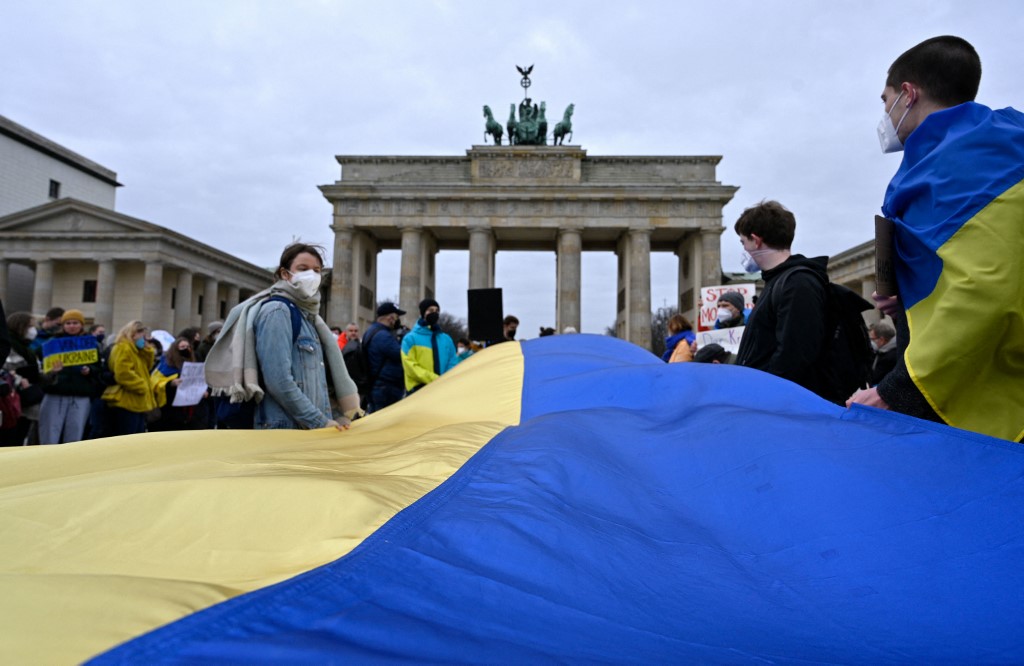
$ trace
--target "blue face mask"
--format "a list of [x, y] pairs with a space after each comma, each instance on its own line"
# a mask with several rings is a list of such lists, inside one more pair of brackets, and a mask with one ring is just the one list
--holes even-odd
[[146, 340], [141, 337], [136, 340], [135, 341], [135, 346], [140, 350], [144, 348], [146, 343]]

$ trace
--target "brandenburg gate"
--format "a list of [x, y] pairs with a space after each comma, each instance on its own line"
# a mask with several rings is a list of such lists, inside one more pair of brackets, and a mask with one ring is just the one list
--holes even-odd
[[400, 308], [415, 313], [420, 299], [434, 295], [436, 252], [448, 249], [469, 250], [467, 289], [496, 287], [495, 253], [502, 250], [554, 251], [556, 255], [557, 291], [555, 318], [559, 332], [567, 326], [580, 328], [581, 252], [614, 250], [618, 259], [616, 335], [650, 349], [651, 311], [651, 251], [667, 251], [678, 255], [678, 309], [695, 322], [700, 286], [719, 284], [721, 277], [719, 241], [723, 229], [722, 210], [737, 189], [716, 181], [717, 156], [590, 156], [578, 146], [513, 145], [474, 145], [465, 156], [338, 156], [342, 178], [319, 189], [333, 206], [334, 260], [328, 317], [332, 322], [358, 321], [362, 327], [375, 318], [377, 255], [383, 249], [401, 249]]

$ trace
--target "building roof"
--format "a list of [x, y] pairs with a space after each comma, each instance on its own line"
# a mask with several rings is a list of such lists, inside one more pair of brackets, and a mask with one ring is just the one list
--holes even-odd
[[117, 176], [115, 172], [36, 133], [0, 114], [0, 134], [10, 138], [107, 183], [116, 187], [122, 186], [116, 181]]

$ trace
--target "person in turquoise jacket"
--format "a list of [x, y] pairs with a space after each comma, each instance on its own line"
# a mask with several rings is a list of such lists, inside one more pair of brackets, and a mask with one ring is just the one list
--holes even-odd
[[403, 337], [401, 354], [406, 390], [409, 395], [433, 381], [456, 365], [460, 360], [451, 337], [439, 329], [440, 308], [436, 300], [427, 298], [420, 302], [419, 307], [421, 315], [414, 328]]

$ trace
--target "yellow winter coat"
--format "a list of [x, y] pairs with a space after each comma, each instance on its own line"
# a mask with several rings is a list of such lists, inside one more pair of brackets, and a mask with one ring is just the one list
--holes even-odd
[[117, 383], [105, 390], [102, 397], [111, 407], [118, 407], [136, 413], [144, 413], [156, 408], [156, 402], [150, 381], [150, 369], [153, 363], [155, 351], [149, 346], [139, 350], [131, 340], [122, 340], [114, 345], [110, 355], [109, 364]]

